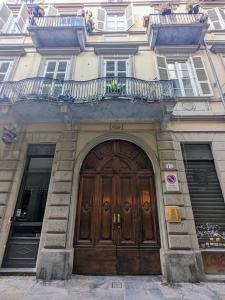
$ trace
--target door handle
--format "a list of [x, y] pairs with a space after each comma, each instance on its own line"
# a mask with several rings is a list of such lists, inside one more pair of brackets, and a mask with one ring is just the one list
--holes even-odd
[[116, 221], [116, 214], [114, 212], [113, 217], [113, 222], [115, 225]]
[[117, 215], [117, 223], [119, 229], [120, 227], [121, 217], [119, 213]]

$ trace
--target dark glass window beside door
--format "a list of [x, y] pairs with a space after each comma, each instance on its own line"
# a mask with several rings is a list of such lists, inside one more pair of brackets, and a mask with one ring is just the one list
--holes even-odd
[[13, 236], [24, 236], [25, 233], [30, 236], [39, 236], [41, 229], [46, 202], [51, 171], [53, 157], [30, 157], [28, 160], [24, 181], [20, 197], [18, 202], [14, 219], [15, 223], [19, 222], [21, 226], [17, 226], [12, 232]]
[[[41, 148], [37, 147], [37, 151], [30, 155], [28, 154], [24, 173], [14, 215], [12, 219], [12, 223], [4, 259], [3, 266], [8, 267], [33, 267], [35, 266], [41, 232], [49, 185], [52, 167], [53, 155], [45, 155], [52, 152], [52, 144], [48, 151], [47, 146], [49, 145], [45, 145]], [[37, 155], [40, 149], [41, 155]]]

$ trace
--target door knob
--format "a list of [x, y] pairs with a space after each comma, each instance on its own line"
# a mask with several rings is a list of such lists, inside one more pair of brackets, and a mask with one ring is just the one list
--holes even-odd
[[120, 214], [117, 214], [117, 223], [120, 224]]
[[119, 229], [120, 227], [121, 223], [120, 225], [121, 219], [121, 217], [119, 213], [117, 215], [117, 225]]
[[116, 221], [116, 214], [114, 212], [113, 217], [113, 222], [115, 225]]

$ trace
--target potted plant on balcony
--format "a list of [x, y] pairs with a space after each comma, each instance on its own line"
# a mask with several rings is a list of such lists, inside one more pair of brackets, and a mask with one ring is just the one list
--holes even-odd
[[125, 93], [126, 89], [126, 86], [124, 84], [120, 84], [118, 83], [114, 80], [113, 79], [110, 85], [109, 85], [107, 89], [109, 93], [120, 94], [121, 94]]

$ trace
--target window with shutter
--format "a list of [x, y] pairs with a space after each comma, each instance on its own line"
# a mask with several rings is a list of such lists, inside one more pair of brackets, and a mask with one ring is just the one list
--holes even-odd
[[52, 5], [48, 5], [47, 9], [45, 11], [45, 15], [48, 16], [55, 16], [59, 15], [59, 11]]
[[178, 97], [184, 96], [185, 97], [190, 97], [197, 96], [197, 94], [193, 78], [193, 73], [192, 75], [191, 69], [187, 61], [179, 61], [173, 62], [175, 61], [169, 61], [171, 62], [167, 62], [169, 75], [169, 79], [172, 80], [175, 93]]
[[16, 17], [15, 22], [20, 31], [21, 32], [25, 32], [26, 30], [26, 28], [28, 24], [29, 17], [28, 8], [26, 4], [24, 3], [23, 3], [18, 14], [17, 19]]
[[223, 9], [215, 8], [213, 9], [208, 10], [208, 14], [210, 26], [210, 29], [219, 30], [225, 29], [225, 25], [224, 12], [221, 10]]
[[107, 14], [105, 9], [99, 8], [98, 7], [97, 12], [95, 26], [96, 29], [100, 31], [104, 31], [106, 27], [106, 18]]
[[158, 77], [161, 80], [172, 80], [173, 86], [175, 93], [178, 97], [191, 97], [200, 95], [203, 96], [212, 96], [212, 91], [211, 86], [206, 73], [202, 59], [200, 56], [193, 57], [189, 60], [185, 59], [179, 59], [179, 60], [171, 58], [167, 60], [165, 56], [157, 56], [156, 59], [157, 63]]
[[167, 64], [166, 57], [164, 56], [156, 56], [157, 67], [158, 73], [158, 79], [163, 80], [168, 80], [169, 78]]
[[127, 27], [126, 29], [128, 30], [130, 30], [128, 29], [132, 27], [134, 23], [133, 8], [131, 4], [130, 5], [129, 4], [125, 10], [126, 28]]
[[10, 23], [13, 18], [13, 16], [12, 12], [5, 3], [1, 2], [3, 3], [0, 2], [0, 31], [1, 33], [5, 33], [6, 32], [8, 27]]
[[196, 82], [198, 86], [199, 94], [202, 96], [210, 96], [213, 94], [209, 79], [208, 78], [204, 65], [203, 61], [201, 56], [194, 56], [190, 58], [190, 59], [193, 69], [195, 76]]
[[14, 60], [9, 60], [5, 61], [0, 61], [0, 82], [2, 82], [8, 80], [9, 78], [10, 73], [12, 69], [13, 61]]

